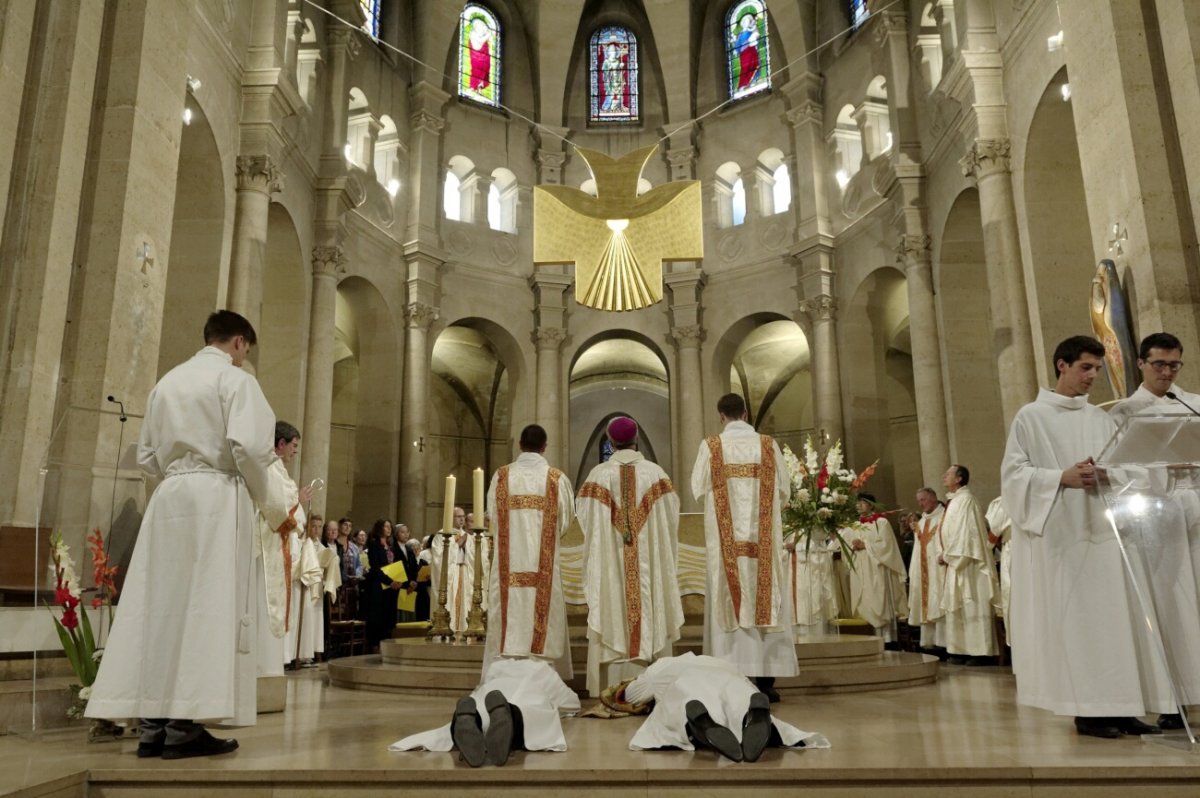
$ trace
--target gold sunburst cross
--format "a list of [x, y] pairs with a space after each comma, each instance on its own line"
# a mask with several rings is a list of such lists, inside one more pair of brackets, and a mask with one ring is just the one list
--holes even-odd
[[595, 150], [577, 149], [591, 170], [597, 189], [596, 196], [562, 185], [546, 185], [534, 187], [534, 265], [576, 264], [576, 300], [583, 305], [605, 311], [629, 311], [649, 306], [663, 300], [662, 262], [699, 260], [703, 258], [703, 236], [700, 181], [670, 181], [638, 197], [637, 188], [643, 168], [658, 146], [653, 145], [614, 159]]

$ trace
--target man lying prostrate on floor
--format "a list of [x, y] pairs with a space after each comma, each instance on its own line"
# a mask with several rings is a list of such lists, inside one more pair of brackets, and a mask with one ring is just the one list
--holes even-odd
[[757, 761], [765, 747], [794, 747], [829, 748], [829, 741], [821, 734], [802, 731], [770, 715], [768, 697], [727, 661], [689, 652], [681, 656], [663, 658], [650, 665], [643, 674], [616, 691], [616, 698], [637, 706], [654, 702], [652, 711], [629, 743], [631, 751], [671, 747], [691, 751], [696, 746], [708, 747], [735, 761]]
[[437, 729], [411, 735], [391, 745], [389, 751], [423, 750], [444, 752], [456, 749], [470, 766], [479, 768], [485, 761], [496, 766], [505, 764], [511, 751], [519, 749], [530, 751], [566, 751], [566, 744], [560, 717], [575, 715], [580, 709], [579, 697], [562, 680], [547, 661], [516, 659], [498, 659], [490, 665], [481, 684], [468, 696], [459, 699], [450, 723]]

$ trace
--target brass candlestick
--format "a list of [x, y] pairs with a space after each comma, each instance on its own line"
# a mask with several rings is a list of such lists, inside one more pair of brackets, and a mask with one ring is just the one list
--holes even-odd
[[468, 642], [483, 642], [486, 635], [486, 622], [482, 606], [482, 585], [483, 577], [482, 556], [482, 541], [484, 529], [475, 527], [472, 531], [475, 549], [473, 581], [474, 581], [470, 610], [467, 619], [467, 627], [464, 634], [464, 640]]
[[438, 642], [453, 642], [453, 633], [450, 627], [450, 618], [447, 606], [447, 593], [449, 542], [450, 534], [443, 529], [440, 533], [443, 544], [437, 606], [434, 610], [431, 618], [432, 622], [426, 639]]

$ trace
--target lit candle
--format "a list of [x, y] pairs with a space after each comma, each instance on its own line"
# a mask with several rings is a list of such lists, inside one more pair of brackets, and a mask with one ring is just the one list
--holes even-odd
[[444, 510], [443, 524], [442, 528], [444, 532], [449, 533], [454, 529], [454, 509], [456, 490], [456, 477], [452, 474], [447, 476], [445, 489]]
[[474, 520], [476, 528], [483, 528], [484, 524], [484, 513], [485, 509], [484, 498], [484, 472], [482, 468], [476, 468], [473, 472], [473, 504]]

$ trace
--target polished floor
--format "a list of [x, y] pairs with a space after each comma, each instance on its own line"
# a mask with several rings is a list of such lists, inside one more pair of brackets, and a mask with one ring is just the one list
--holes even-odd
[[774, 710], [799, 728], [823, 732], [834, 746], [826, 751], [768, 751], [758, 764], [734, 764], [706, 752], [629, 752], [626, 744], [640, 720], [568, 719], [565, 723], [568, 753], [517, 753], [506, 768], [469, 769], [452, 754], [389, 753], [387, 744], [409, 733], [446, 722], [454, 702], [451, 697], [408, 697], [327, 686], [322, 668], [290, 677], [288, 711], [262, 717], [256, 727], [235, 731], [242, 748], [228, 757], [174, 762], [136, 759], [133, 741], [88, 745], [81, 728], [29, 737], [0, 737], [0, 793], [73, 795], [234, 794], [261, 795], [388, 794], [402, 785], [404, 794], [493, 793], [505, 786], [539, 794], [598, 794], [619, 789], [622, 794], [714, 793], [793, 791], [803, 783], [808, 794], [851, 795], [886, 789], [889, 795], [923, 794], [937, 788], [952, 794], [1004, 795], [1133, 794], [1152, 789], [1156, 795], [1200, 795], [1200, 755], [1164, 748], [1133, 738], [1111, 741], [1077, 737], [1069, 719], [1015, 706], [1013, 677], [1003, 669], [946, 666], [935, 684], [883, 692], [795, 697]]

